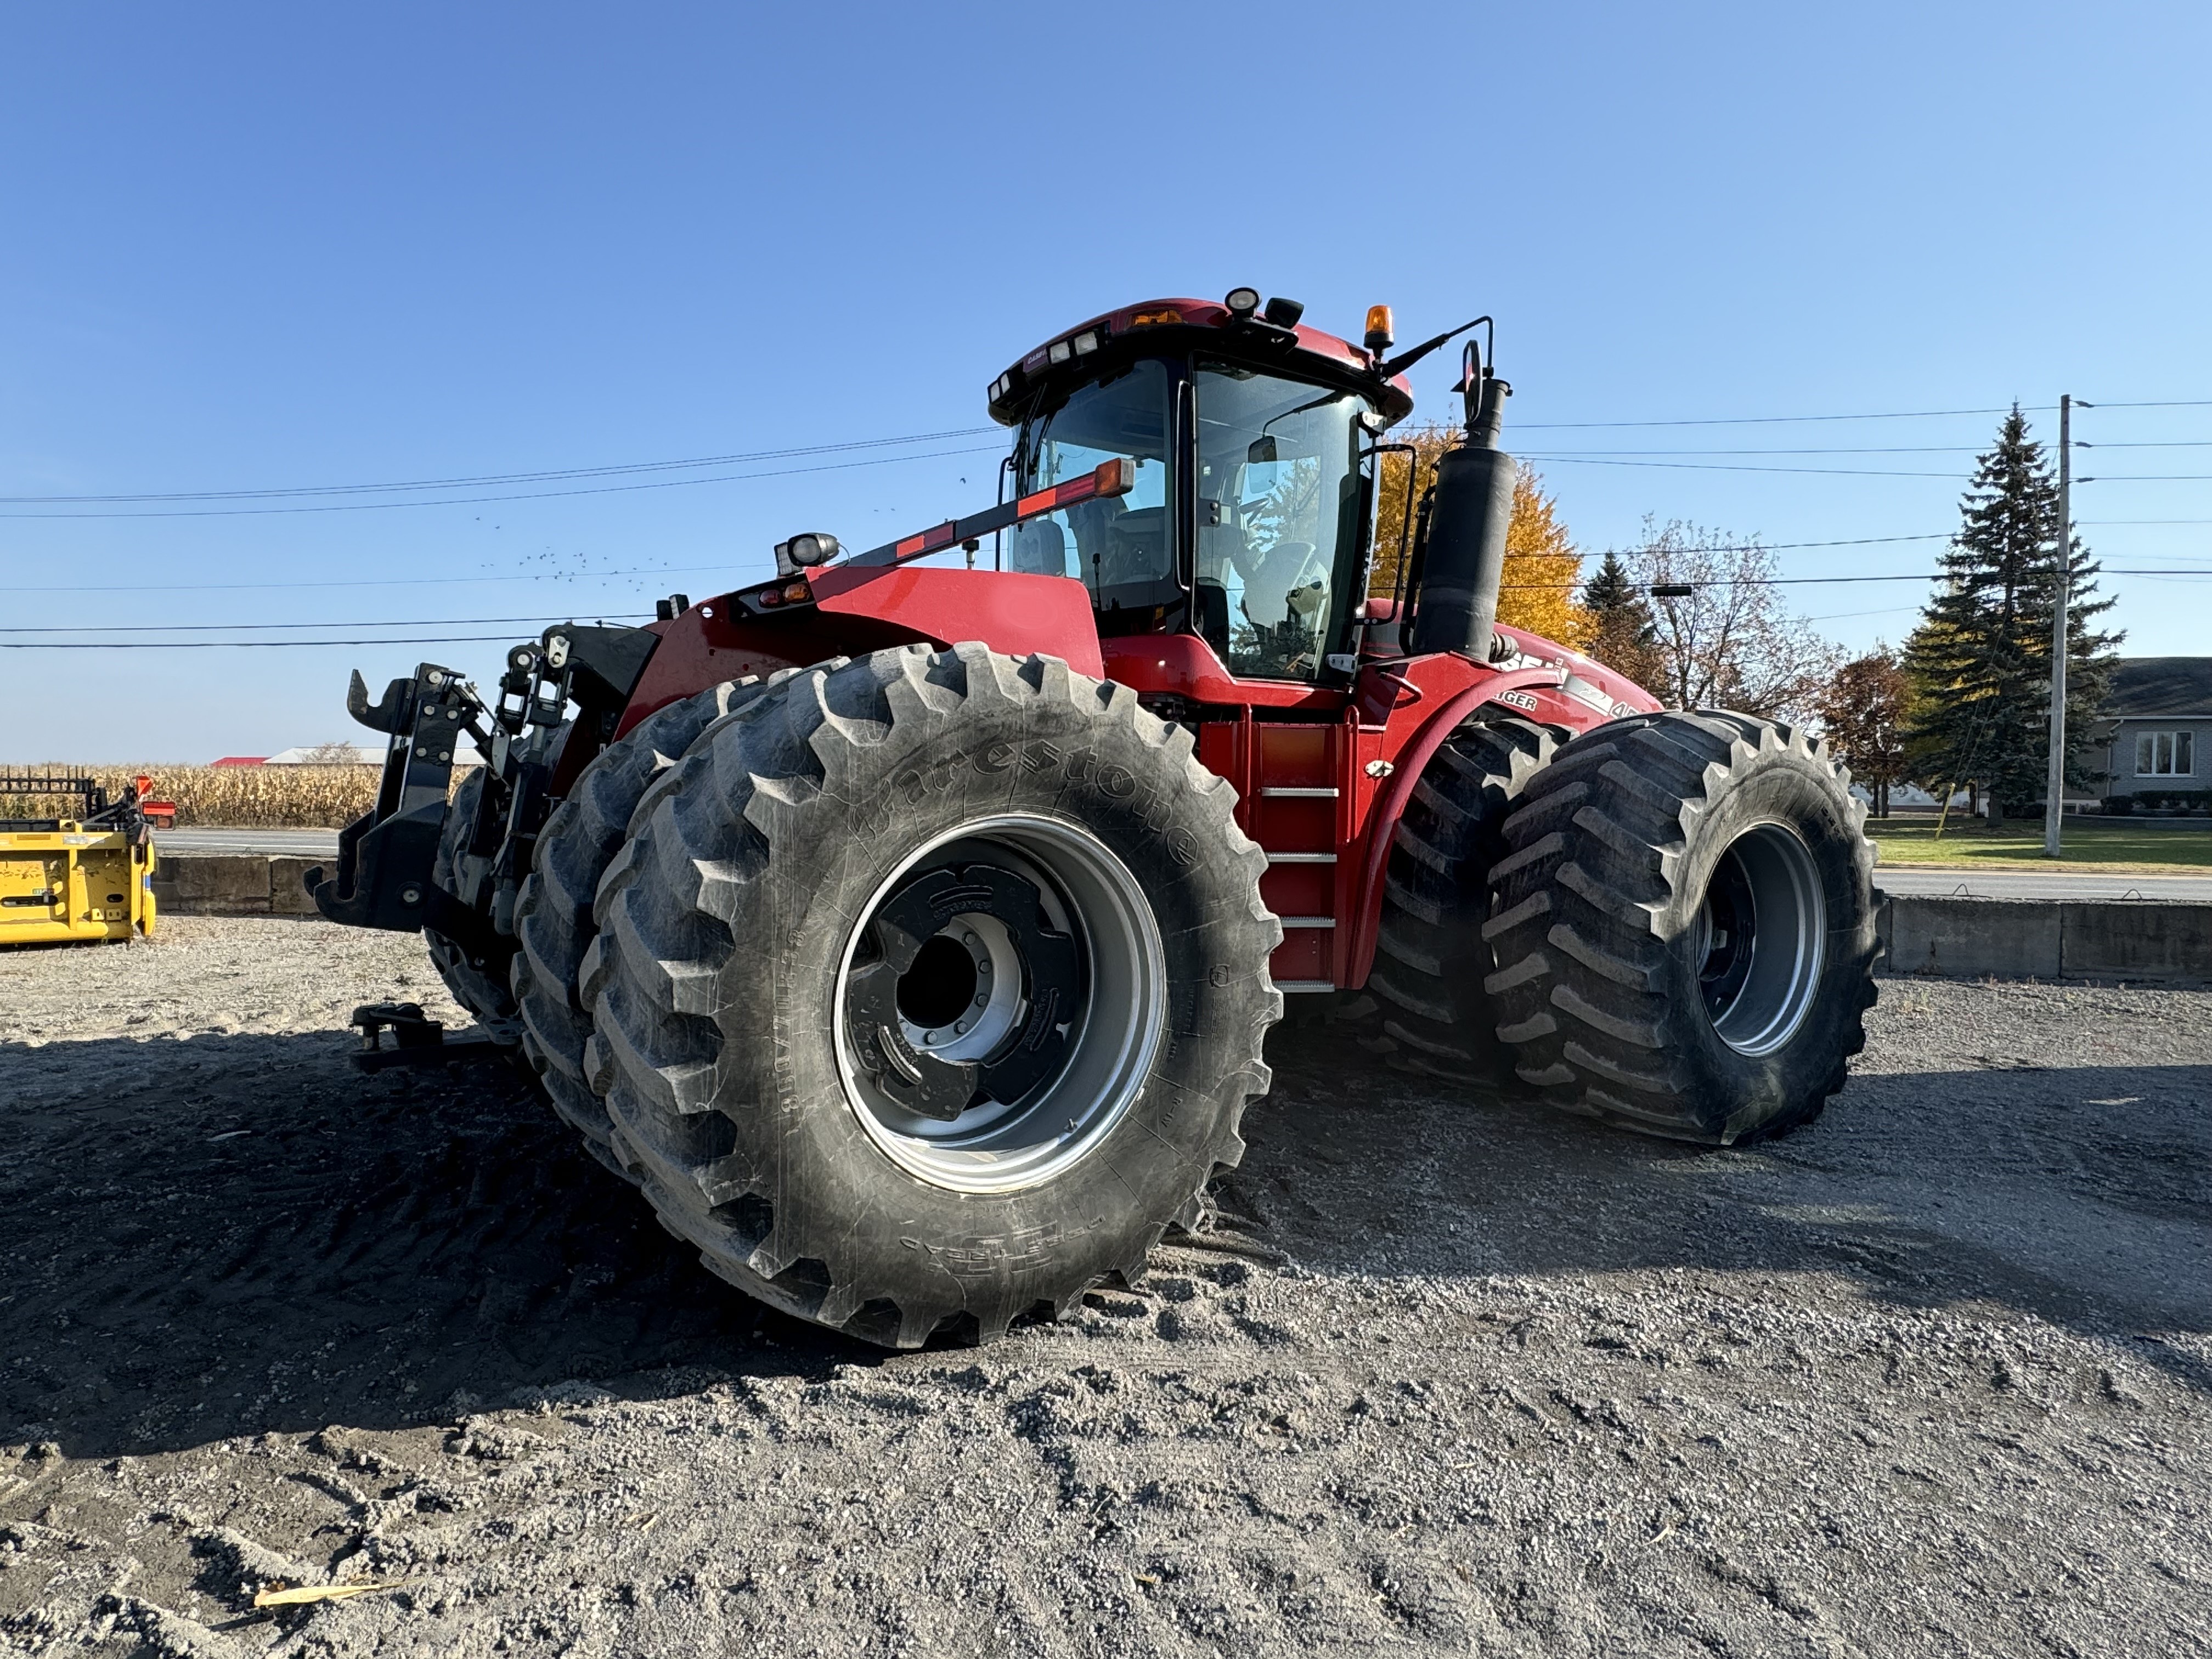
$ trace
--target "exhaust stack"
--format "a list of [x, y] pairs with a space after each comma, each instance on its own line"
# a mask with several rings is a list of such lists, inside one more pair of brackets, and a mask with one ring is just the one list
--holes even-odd
[[1486, 663], [1496, 654], [1495, 624], [1516, 465], [1513, 458], [1498, 447], [1504, 398], [1510, 395], [1510, 385], [1486, 372], [1467, 387], [1468, 425], [1463, 441], [1443, 453], [1438, 463], [1410, 648], [1416, 653], [1453, 652]]

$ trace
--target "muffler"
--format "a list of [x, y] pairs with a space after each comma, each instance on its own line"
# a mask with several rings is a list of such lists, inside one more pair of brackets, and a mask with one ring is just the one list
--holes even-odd
[[1452, 651], [1484, 663], [1498, 654], [1495, 625], [1516, 468], [1516, 459], [1498, 447], [1504, 398], [1511, 394], [1509, 383], [1486, 374], [1480, 381], [1463, 441], [1442, 454], [1437, 465], [1410, 647], [1415, 654]]

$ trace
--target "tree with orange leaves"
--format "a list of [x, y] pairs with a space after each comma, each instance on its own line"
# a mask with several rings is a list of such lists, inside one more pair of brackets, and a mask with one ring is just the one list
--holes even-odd
[[[1497, 620], [1577, 649], [1585, 648], [1591, 620], [1574, 596], [1580, 580], [1582, 556], [1573, 547], [1568, 529], [1558, 516], [1556, 501], [1541, 489], [1538, 475], [1524, 464], [1517, 468]], [[1455, 428], [1432, 426], [1392, 436], [1391, 441], [1408, 445], [1413, 453], [1384, 453], [1376, 525], [1376, 550], [1370, 592], [1386, 598], [1396, 592], [1402, 561], [1420, 499], [1432, 483], [1437, 460], [1458, 436]]]

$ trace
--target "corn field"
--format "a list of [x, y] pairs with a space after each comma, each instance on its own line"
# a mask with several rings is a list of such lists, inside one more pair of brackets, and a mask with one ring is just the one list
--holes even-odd
[[[18, 765], [0, 765], [0, 776], [90, 777], [106, 789], [110, 801], [119, 799], [124, 787], [142, 774], [153, 778], [151, 798], [175, 804], [177, 826], [339, 828], [374, 805], [381, 768], [354, 764], [260, 766], [221, 768], [157, 765], [88, 767], [52, 761]], [[77, 798], [0, 793], [0, 817], [53, 817], [81, 811]]]

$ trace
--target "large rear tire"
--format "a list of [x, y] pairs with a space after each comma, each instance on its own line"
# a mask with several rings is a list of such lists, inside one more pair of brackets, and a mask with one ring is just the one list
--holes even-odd
[[1214, 1172], [1238, 1162], [1244, 1105], [1269, 1085], [1261, 1040], [1282, 1012], [1266, 967], [1282, 931], [1258, 896], [1265, 857], [1236, 827], [1231, 787], [1196, 763], [1190, 734], [1142, 709], [1133, 690], [1075, 674], [1056, 658], [1013, 659], [969, 644], [939, 653], [918, 645], [803, 673], [719, 724], [652, 787], [598, 896], [599, 933], [582, 965], [595, 1024], [586, 1073], [612, 1110], [616, 1145], [663, 1220], [725, 1279], [791, 1313], [885, 1346], [915, 1346], [937, 1332], [988, 1340], [1019, 1316], [1061, 1312], [1102, 1277], [1135, 1278], [1165, 1225], [1189, 1215]]
[[[428, 927], [422, 931], [431, 961], [455, 1000], [475, 1018], [486, 1035], [504, 1046], [513, 1047], [520, 1042], [522, 1029], [513, 994], [489, 963], [473, 962], [463, 947]], [[489, 864], [489, 860], [469, 854], [465, 848], [484, 783], [483, 768], [472, 768], [453, 792], [433, 866], [432, 883], [457, 897], [470, 866]]]
[[524, 1052], [559, 1115], [582, 1133], [595, 1156], [618, 1172], [606, 1108], [585, 1079], [583, 1055], [592, 1026], [579, 988], [580, 963], [597, 929], [592, 909], [598, 886], [622, 844], [633, 813], [653, 778], [674, 765], [712, 722], [762, 694], [763, 680], [725, 682], [659, 710], [592, 759], [547, 821], [537, 841], [531, 872], [521, 886], [515, 909], [516, 951], [509, 980]]
[[1578, 738], [1533, 779], [1504, 830], [1509, 853], [1492, 869], [1492, 914], [1484, 927], [1497, 963], [1486, 983], [1520, 1078], [1555, 1105], [1646, 1133], [1719, 1145], [1774, 1137], [1810, 1121], [1845, 1081], [1848, 1059], [1864, 1047], [1863, 1014], [1877, 995], [1872, 971], [1878, 951], [1873, 849], [1847, 774], [1797, 729], [1745, 714], [1666, 712], [1617, 720]]
[[1489, 911], [1488, 872], [1504, 850], [1503, 826], [1532, 779], [1551, 759], [1558, 740], [1552, 729], [1516, 718], [1470, 721], [1449, 738], [1428, 763], [1396, 828], [1388, 861], [1376, 957], [1366, 988], [1382, 1005], [1382, 1030], [1400, 1045], [1407, 1065], [1450, 1080], [1510, 1084], [1515, 1059], [1495, 1036], [1497, 1017], [1482, 984], [1492, 966], [1480, 929]]

